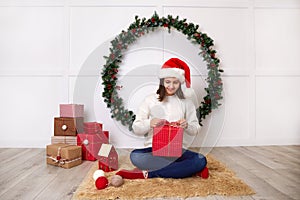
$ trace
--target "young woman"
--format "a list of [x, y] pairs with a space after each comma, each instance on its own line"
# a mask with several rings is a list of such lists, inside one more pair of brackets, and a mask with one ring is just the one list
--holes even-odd
[[[156, 93], [148, 96], [141, 105], [138, 110], [135, 121], [133, 123], [133, 129], [135, 134], [145, 136], [145, 148], [141, 149], [136, 149], [131, 152], [130, 157], [132, 164], [138, 167], [133, 170], [121, 170], [116, 174], [128, 179], [137, 179], [161, 177], [164, 178], [183, 178], [197, 175], [203, 178], [208, 178], [208, 170], [206, 166], [207, 162], [205, 156], [187, 149], [188, 145], [188, 136], [194, 136], [199, 132], [200, 128], [196, 114], [196, 110], [192, 101], [188, 98], [191, 89], [190, 86], [190, 70], [186, 63], [177, 58], [172, 58], [165, 62], [160, 70], [159, 75], [160, 80], [159, 87]], [[171, 122], [176, 122], [180, 127], [184, 129], [183, 144], [183, 152], [182, 156], [178, 158], [153, 156], [152, 151], [152, 144], [153, 128], [164, 124], [166, 121]]]

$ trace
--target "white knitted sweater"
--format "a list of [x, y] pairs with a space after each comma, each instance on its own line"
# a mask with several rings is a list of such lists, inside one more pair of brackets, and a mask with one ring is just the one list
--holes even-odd
[[166, 96], [162, 103], [158, 99], [158, 95], [154, 94], [150, 94], [152, 95], [147, 96], [138, 109], [138, 111], [136, 114], [136, 118], [133, 124], [133, 130], [136, 135], [146, 135], [145, 146], [150, 148], [152, 145], [152, 140], [153, 130], [150, 126], [151, 119], [155, 118], [164, 119], [170, 122], [174, 122], [184, 118], [188, 123], [188, 128], [184, 130], [183, 144], [183, 148], [189, 147], [192, 142], [194, 137], [200, 130], [200, 126], [197, 119], [196, 115], [196, 111], [195, 107], [193, 103], [190, 99], [179, 99], [176, 95], [170, 96]]

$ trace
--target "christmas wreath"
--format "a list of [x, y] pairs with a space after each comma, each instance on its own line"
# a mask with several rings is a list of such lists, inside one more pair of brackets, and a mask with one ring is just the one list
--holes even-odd
[[124, 30], [111, 41], [110, 54], [104, 57], [106, 60], [102, 73], [102, 84], [105, 86], [102, 95], [107, 106], [111, 111], [111, 117], [121, 122], [124, 126], [128, 126], [130, 131], [132, 128], [132, 124], [135, 119], [135, 114], [131, 111], [125, 108], [123, 104], [123, 99], [118, 95], [118, 91], [122, 86], [117, 85], [118, 77], [117, 77], [119, 65], [122, 61], [122, 53], [133, 43], [142, 36], [161, 27], [167, 28], [169, 33], [173, 28], [187, 36], [187, 39], [198, 45], [200, 50], [199, 54], [207, 64], [208, 74], [206, 79], [207, 85], [205, 89], [206, 93], [200, 105], [196, 110], [200, 126], [204, 118], [211, 113], [212, 109], [216, 109], [221, 105], [218, 100], [222, 99], [222, 93], [223, 85], [221, 75], [222, 69], [219, 69], [220, 60], [216, 56], [216, 51], [212, 48], [213, 44], [213, 40], [204, 33], [203, 33], [198, 30], [199, 26], [192, 23], [188, 23], [185, 19], [179, 19], [179, 17], [174, 18], [169, 14], [167, 18], [163, 17], [160, 18], [156, 12], [150, 19], [143, 18], [141, 19], [137, 16], [135, 16], [135, 20], [125, 32]]

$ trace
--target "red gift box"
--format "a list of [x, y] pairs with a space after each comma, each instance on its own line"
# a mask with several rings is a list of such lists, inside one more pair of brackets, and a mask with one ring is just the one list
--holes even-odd
[[101, 169], [106, 172], [108, 172], [113, 171], [118, 169], [118, 156], [117, 152], [113, 146], [114, 145], [108, 144], [102, 144], [98, 154], [99, 156], [98, 163], [99, 169]]
[[77, 135], [77, 145], [82, 147], [82, 159], [85, 160], [94, 161], [98, 159], [99, 158], [98, 153], [100, 148], [103, 143], [108, 143], [108, 139], [107, 138], [103, 133], [99, 134], [90, 134], [82, 133]]
[[71, 118], [78, 117], [84, 117], [84, 105], [78, 104], [60, 104], [60, 117], [73, 117]]
[[152, 152], [154, 156], [175, 157], [180, 157], [182, 154], [183, 131], [183, 128], [179, 127], [176, 123], [172, 122], [173, 123], [166, 122], [163, 126], [155, 127], [153, 131], [152, 146]]
[[103, 131], [103, 133], [107, 138], [109, 142], [109, 131]]
[[84, 125], [84, 132], [87, 134], [98, 134], [102, 133], [102, 125], [101, 123], [93, 122], [85, 122]]

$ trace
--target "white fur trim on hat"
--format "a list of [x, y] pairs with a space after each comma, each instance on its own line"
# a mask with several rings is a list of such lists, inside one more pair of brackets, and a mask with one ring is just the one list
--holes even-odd
[[160, 68], [159, 74], [159, 78], [163, 78], [172, 77], [178, 78], [181, 83], [184, 83], [185, 81], [185, 74], [184, 70], [177, 68], [162, 68], [161, 70]]
[[185, 84], [181, 84], [181, 88], [186, 99], [187, 98], [191, 98], [194, 94], [195, 96], [195, 92], [193, 88], [187, 88]]
[[188, 88], [185, 85], [185, 84], [180, 85], [182, 86], [182, 90], [185, 98], [188, 99], [190, 99], [192, 101], [196, 108], [200, 107], [199, 106], [197, 99], [197, 97], [193, 88], [192, 87]]

